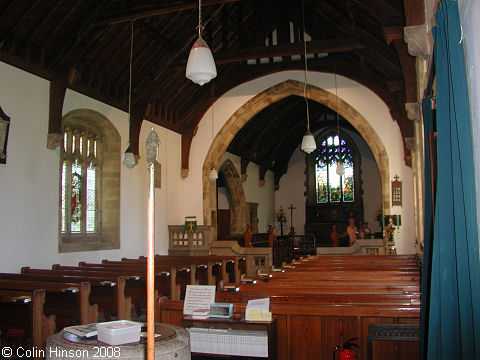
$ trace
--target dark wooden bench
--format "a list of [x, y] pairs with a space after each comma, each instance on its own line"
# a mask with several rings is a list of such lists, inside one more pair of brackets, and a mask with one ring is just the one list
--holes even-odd
[[55, 315], [46, 316], [44, 312], [44, 307], [46, 294], [44, 290], [23, 291], [5, 290], [0, 290], [0, 326], [3, 331], [9, 328], [20, 328], [25, 330], [31, 337], [31, 347], [35, 350], [33, 359], [38, 359], [42, 358], [41, 351], [45, 348], [46, 338], [55, 332]]
[[[246, 258], [242, 256], [224, 256], [214, 255], [192, 256], [170, 255], [155, 255], [155, 261], [164, 262], [178, 261], [182, 263], [188, 264], [192, 261], [197, 261], [206, 262], [210, 261], [217, 264], [221, 264], [221, 278], [224, 282], [231, 281], [235, 281], [239, 279], [241, 275], [246, 273]], [[138, 258], [145, 260], [145, 257]]]
[[293, 282], [288, 279], [278, 280], [274, 282], [265, 282], [261, 279], [253, 284], [251, 279], [246, 279], [246, 282], [242, 282], [241, 284], [231, 283], [226, 283], [223, 288], [227, 289], [226, 291], [230, 288], [237, 288], [240, 290], [249, 290], [253, 286], [267, 289], [271, 287], [285, 289], [292, 289], [293, 292], [296, 289], [315, 289], [316, 292], [327, 293], [354, 293], [391, 294], [420, 293], [420, 284], [417, 282], [411, 285], [393, 284], [363, 284], [360, 286], [357, 284], [343, 284], [339, 283], [327, 284], [320, 284], [314, 280], [310, 281], [306, 280], [301, 282]]
[[[106, 276], [115, 276], [122, 275], [127, 278], [126, 295], [143, 302], [146, 302], [146, 285], [147, 271], [146, 266], [138, 265], [134, 265], [126, 266], [110, 264], [96, 264], [80, 263], [80, 266], [67, 266], [53, 265], [52, 270], [63, 272], [65, 274], [77, 274], [83, 275], [93, 274], [97, 276]], [[167, 296], [171, 299], [180, 299], [185, 292], [186, 285], [192, 281], [192, 273], [195, 280], [195, 270], [192, 272], [190, 268], [186, 267], [179, 268], [166, 266], [164, 267], [156, 266], [154, 275], [155, 279], [155, 289], [161, 295]]]
[[318, 292], [313, 288], [309, 288], [304, 291], [288, 289], [270, 288], [268, 289], [242, 290], [235, 292], [224, 292], [216, 294], [216, 301], [223, 302], [247, 302], [250, 300], [271, 297], [271, 303], [300, 303], [350, 305], [353, 304], [372, 304], [405, 306], [420, 305], [420, 293], [408, 294], [388, 294], [352, 293], [330, 293]]
[[[291, 359], [330, 358], [336, 346], [351, 338], [359, 337], [360, 358], [366, 359], [368, 328], [371, 323], [412, 324], [419, 323], [420, 307], [420, 278], [416, 257], [397, 257], [387, 256], [378, 258], [373, 256], [366, 257], [358, 256], [342, 257], [344, 256], [318, 260], [314, 257], [292, 263], [292, 267], [270, 272], [263, 277], [256, 277], [257, 283], [226, 284], [223, 291], [216, 292], [216, 302], [234, 302], [237, 316], [244, 316], [245, 306], [249, 300], [269, 297], [273, 315], [277, 322], [278, 355], [280, 359]], [[162, 321], [176, 323], [181, 319], [181, 305], [168, 301], [161, 305]], [[377, 358], [389, 358], [390, 354], [378, 349]], [[329, 268], [335, 263], [335, 270]]]
[[[419, 323], [420, 305], [398, 305], [373, 303], [369, 304], [331, 304], [295, 301], [299, 298], [289, 302], [287, 297], [284, 302], [277, 302], [276, 297], [271, 297], [271, 311], [277, 323], [277, 359], [282, 360], [313, 359], [331, 359], [335, 347], [347, 340], [355, 337], [359, 338], [359, 359], [366, 359], [367, 353], [368, 326], [372, 323]], [[168, 300], [158, 304], [161, 315], [161, 322], [170, 323], [181, 326], [183, 315], [183, 301], [172, 301]], [[234, 317], [243, 318], [247, 302], [235, 302], [234, 307]], [[386, 359], [391, 358], [391, 354], [378, 349], [375, 359]], [[217, 295], [216, 300], [219, 301], [223, 298]]]
[[[44, 269], [33, 269], [29, 267], [22, 267], [21, 274], [29, 274], [36, 275], [43, 281], [58, 281], [62, 282], [67, 281], [72, 282], [72, 280], [80, 282], [88, 281], [91, 285], [91, 296], [92, 302], [98, 304], [98, 307], [110, 312], [116, 315], [118, 319], [129, 320], [131, 317], [131, 297], [126, 296], [127, 278], [125, 275], [120, 275], [104, 272], [94, 272], [84, 273], [80, 272]], [[129, 279], [130, 283], [136, 279]]]
[[48, 314], [54, 314], [56, 318], [67, 317], [81, 324], [87, 324], [97, 322], [98, 318], [98, 305], [94, 305], [90, 304], [89, 299], [91, 291], [91, 286], [89, 282], [83, 282], [79, 283], [73, 282], [60, 282], [44, 281], [24, 278], [21, 274], [16, 274], [2, 273], [0, 276], [0, 289], [7, 290], [24, 290], [28, 291], [42, 289], [46, 291], [46, 297], [45, 312]]

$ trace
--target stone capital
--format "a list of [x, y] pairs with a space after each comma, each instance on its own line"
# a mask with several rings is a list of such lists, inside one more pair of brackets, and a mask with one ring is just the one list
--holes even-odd
[[404, 39], [408, 46], [408, 51], [410, 55], [415, 56], [419, 56], [427, 59], [430, 54], [430, 45], [428, 37], [428, 26], [426, 24], [422, 25], [408, 26], [404, 27]]
[[47, 136], [47, 148], [50, 149], [54, 150], [61, 144], [63, 137], [63, 135], [62, 134], [50, 133]]
[[410, 102], [412, 103], [406, 103], [405, 105], [405, 109], [407, 114], [407, 118], [410, 120], [415, 121], [420, 121], [420, 106], [419, 104], [415, 102]]
[[406, 138], [405, 139], [405, 143], [408, 149], [412, 151], [415, 151], [416, 149], [416, 141], [415, 137], [408, 137]]

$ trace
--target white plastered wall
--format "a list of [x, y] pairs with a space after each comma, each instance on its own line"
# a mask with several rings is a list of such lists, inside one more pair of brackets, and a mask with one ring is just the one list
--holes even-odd
[[[143, 145], [152, 125], [160, 138], [159, 161], [162, 165], [162, 187], [156, 190], [156, 228], [155, 241], [157, 253], [166, 254], [168, 249], [168, 233], [167, 224], [180, 223], [183, 218], [183, 208], [178, 196], [182, 191], [180, 179], [181, 139], [180, 135], [147, 122], [143, 124], [140, 137], [140, 163], [134, 169], [121, 168], [121, 210], [120, 249], [112, 250], [66, 253], [58, 254], [59, 165], [59, 149], [49, 150], [46, 146], [49, 111], [49, 82], [45, 80], [0, 62], [0, 106], [11, 119], [10, 131], [8, 141], [8, 157], [6, 165], [0, 164], [0, 247], [0, 271], [18, 272], [21, 266], [48, 267], [55, 263], [69, 265], [84, 261], [97, 262], [104, 258], [113, 259], [146, 255], [146, 202], [148, 190], [148, 175]], [[128, 114], [112, 107], [77, 93], [67, 90], [62, 114], [77, 109], [88, 109], [97, 111], [109, 119], [120, 133], [122, 150], [128, 146]]]
[[[338, 96], [362, 115], [375, 130], [382, 141], [388, 155], [390, 177], [398, 175], [403, 185], [403, 207], [391, 207], [391, 214], [397, 214], [402, 215], [402, 225], [395, 234], [397, 250], [398, 254], [415, 252], [414, 214], [413, 193], [413, 178], [412, 169], [405, 165], [402, 139], [398, 124], [393, 121], [387, 107], [383, 101], [371, 91], [356, 82], [341, 76], [337, 76]], [[191, 147], [189, 176], [184, 179], [185, 187], [184, 207], [199, 219], [203, 219], [202, 206], [203, 206], [202, 175], [202, 168], [212, 140], [212, 117], [210, 109], [200, 121], [197, 133], [193, 139]], [[286, 71], [259, 78], [243, 84], [229, 91], [214, 103], [213, 133], [215, 137], [219, 130], [239, 108], [256, 95], [279, 83], [289, 80], [303, 81], [304, 72], [300, 71]], [[334, 79], [334, 74], [309, 72], [308, 77], [308, 83], [317, 87], [322, 88], [335, 94]]]

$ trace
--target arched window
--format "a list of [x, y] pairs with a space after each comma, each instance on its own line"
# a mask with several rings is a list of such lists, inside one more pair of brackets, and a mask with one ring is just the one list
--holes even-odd
[[102, 115], [94, 111], [88, 110], [76, 110], [66, 115], [63, 120], [63, 139], [60, 152], [60, 198], [59, 225], [60, 229], [59, 252], [84, 251], [119, 248], [120, 200], [120, 136], [111, 122]]
[[98, 209], [99, 205], [100, 189], [99, 187], [101, 174], [101, 143], [99, 134], [92, 132], [90, 128], [82, 129], [66, 127], [64, 130], [63, 143], [61, 154], [62, 160], [62, 166], [61, 181], [62, 185], [61, 198], [61, 233], [66, 235], [77, 234], [81, 234], [94, 236], [98, 234], [100, 229], [100, 222]]
[[[315, 176], [316, 198], [317, 203], [324, 203], [353, 202], [355, 198], [354, 177], [354, 163], [350, 147], [344, 139], [339, 137], [337, 133], [330, 133], [320, 142], [320, 150], [315, 160]], [[339, 160], [341, 161], [344, 167], [344, 175], [337, 175], [336, 170]]]
[[[317, 149], [306, 156], [306, 233], [317, 235], [317, 240], [324, 239], [330, 241], [331, 225], [334, 224], [338, 225], [337, 229], [341, 229], [348, 221], [348, 217], [353, 215], [359, 220], [363, 220], [362, 182], [361, 177], [361, 157], [356, 145], [348, 131], [355, 131], [351, 129], [348, 130], [344, 128], [339, 137], [337, 127], [327, 127], [316, 136]], [[344, 167], [344, 175], [337, 175], [336, 170], [340, 159]]]

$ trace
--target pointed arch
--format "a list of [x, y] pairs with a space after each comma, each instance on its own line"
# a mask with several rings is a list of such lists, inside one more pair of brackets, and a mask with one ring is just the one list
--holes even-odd
[[[271, 87], [253, 97], [237, 110], [224, 124], [215, 137], [206, 156], [202, 169], [203, 205], [204, 224], [211, 224], [211, 214], [216, 208], [215, 183], [208, 180], [208, 172], [213, 166], [217, 167], [228, 146], [240, 129], [256, 114], [261, 111], [272, 103], [291, 95], [304, 96], [304, 83], [293, 80], [288, 80]], [[390, 214], [389, 161], [387, 151], [379, 136], [364, 116], [347, 103], [328, 91], [311, 85], [307, 85], [307, 94], [309, 99], [319, 102], [336, 111], [353, 125], [365, 140], [374, 155], [380, 174], [382, 186], [382, 205], [384, 213]]]
[[231, 212], [231, 217], [230, 225], [232, 234], [242, 234], [248, 221], [247, 214], [247, 205], [241, 179], [237, 170], [231, 160], [228, 159], [223, 162], [218, 171], [223, 174], [230, 194], [231, 206], [230, 208]]

